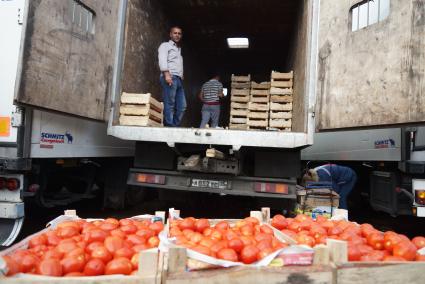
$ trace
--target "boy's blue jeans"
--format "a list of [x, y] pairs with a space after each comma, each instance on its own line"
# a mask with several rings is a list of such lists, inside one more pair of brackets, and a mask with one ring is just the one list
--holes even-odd
[[177, 76], [173, 75], [172, 78], [173, 83], [170, 87], [165, 80], [165, 78], [162, 74], [160, 77], [160, 83], [162, 87], [163, 91], [164, 115], [164, 126], [176, 127], [180, 126], [183, 115], [187, 105], [184, 91], [181, 78]]

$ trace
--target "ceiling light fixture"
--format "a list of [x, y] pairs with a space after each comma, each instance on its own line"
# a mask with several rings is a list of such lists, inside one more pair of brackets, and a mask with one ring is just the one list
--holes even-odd
[[235, 37], [233, 38], [227, 38], [227, 41], [229, 48], [248, 48], [249, 46], [249, 42], [248, 38], [240, 37]]

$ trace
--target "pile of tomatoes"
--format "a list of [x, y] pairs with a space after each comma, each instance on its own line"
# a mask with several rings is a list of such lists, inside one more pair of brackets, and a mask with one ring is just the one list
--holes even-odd
[[390, 231], [384, 232], [379, 231], [369, 224], [363, 224], [359, 225], [355, 223], [347, 221], [332, 221], [319, 215], [315, 220], [308, 216], [301, 214], [293, 218], [286, 218], [281, 215], [276, 215], [272, 218], [271, 225], [296, 241], [297, 243], [313, 247], [317, 244], [325, 244], [327, 238], [347, 241], [348, 247], [348, 260], [353, 261], [425, 261], [425, 256], [417, 253], [417, 250], [425, 247], [425, 237], [417, 236], [411, 240], [404, 235]]
[[274, 235], [273, 229], [269, 226], [264, 224], [260, 224], [258, 218], [250, 217], [237, 221], [235, 224], [231, 224], [227, 221], [221, 221], [212, 226], [208, 219], [196, 219], [192, 217], [188, 217], [183, 219], [173, 220], [170, 223], [169, 237], [176, 237], [176, 244], [180, 245], [198, 252], [216, 258], [236, 262], [240, 261], [246, 264], [249, 264], [257, 261], [277, 250], [287, 246], [287, 244], [279, 241]]
[[122, 274], [126, 275], [135, 274], [138, 268], [139, 251], [159, 246], [158, 234], [165, 228], [161, 221], [153, 222], [147, 220], [123, 219], [119, 220], [112, 218], [101, 220], [90, 222], [81, 219], [74, 221], [68, 221], [61, 223], [54, 229], [37, 235], [29, 240], [28, 249], [16, 251], [3, 257], [8, 265], [8, 276], [18, 273], [27, 273], [51, 276], [94, 276], [99, 275]]

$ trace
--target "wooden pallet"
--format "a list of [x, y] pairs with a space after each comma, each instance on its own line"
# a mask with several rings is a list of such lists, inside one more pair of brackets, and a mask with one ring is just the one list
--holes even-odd
[[229, 125], [229, 129], [240, 130], [247, 130], [249, 129], [247, 124], [242, 124], [230, 123]]
[[293, 105], [292, 107], [292, 103], [280, 103], [270, 102], [270, 110], [273, 111], [292, 111]]
[[293, 101], [293, 97], [290, 95], [271, 95], [270, 97], [270, 101], [276, 103], [292, 103]]
[[231, 102], [231, 108], [236, 109], [248, 109], [249, 103], [244, 103], [246, 102], [241, 103], [237, 102]]
[[272, 70], [271, 77], [271, 87], [284, 88], [292, 88], [293, 86], [293, 71], [292, 71], [288, 73], [284, 73], [273, 71]]
[[231, 108], [230, 115], [232, 117], [247, 117], [249, 111], [246, 109]]
[[153, 105], [158, 109], [163, 109], [163, 104], [157, 100], [149, 93], [141, 94], [133, 93], [129, 93], [123, 92], [121, 96], [121, 103], [123, 104], [144, 105], [149, 104]]

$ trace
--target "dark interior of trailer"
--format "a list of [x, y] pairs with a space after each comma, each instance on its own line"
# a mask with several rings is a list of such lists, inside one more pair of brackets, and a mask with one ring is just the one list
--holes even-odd
[[[283, 72], [294, 71], [294, 105], [293, 132], [305, 132], [304, 89], [307, 43], [307, 1], [291, 0], [222, 0], [162, 0], [158, 1], [140, 0], [130, 0], [127, 9], [122, 90], [128, 92], [150, 92], [156, 97], [161, 98], [161, 90], [159, 84], [159, 72], [157, 60], [157, 49], [161, 42], [168, 40], [169, 27], [177, 25], [183, 29], [182, 51], [184, 62], [184, 80], [186, 96], [188, 105], [183, 122], [183, 127], [199, 127], [201, 103], [196, 96], [211, 71], [219, 71], [225, 88], [230, 89], [231, 74], [240, 75], [251, 74], [252, 80], [257, 82], [270, 81], [271, 70]], [[230, 49], [225, 40], [229, 37], [247, 37], [249, 41], [249, 49]], [[228, 126], [230, 100], [228, 95], [223, 101], [220, 126]]]

